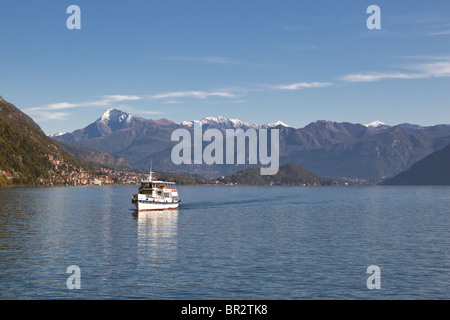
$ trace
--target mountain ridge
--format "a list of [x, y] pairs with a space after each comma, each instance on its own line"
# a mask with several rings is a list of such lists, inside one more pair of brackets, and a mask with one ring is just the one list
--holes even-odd
[[259, 168], [248, 168], [237, 172], [229, 176], [220, 178], [217, 180], [221, 183], [226, 184], [249, 185], [270, 185], [299, 186], [297, 185], [306, 186], [333, 185], [338, 184], [335, 181], [321, 178], [296, 164], [286, 164], [281, 166], [276, 174], [271, 176], [261, 176]]
[[386, 185], [443, 185], [450, 186], [450, 144], [448, 146], [429, 155], [415, 163], [408, 169], [398, 174], [393, 177], [382, 182], [381, 184]]
[[78, 170], [87, 168], [84, 164], [75, 159], [63, 148], [52, 139], [46, 136], [39, 126], [27, 115], [12, 104], [0, 97], [0, 185], [37, 185], [58, 183], [64, 181], [59, 171], [55, 169], [55, 163], [65, 165], [67, 170]]
[[258, 124], [250, 123], [237, 119], [228, 118], [221, 116], [216, 117], [212, 116], [208, 116], [200, 120], [182, 121], [180, 124], [187, 127], [192, 127], [195, 125], [200, 125], [205, 126], [206, 130], [209, 127], [217, 128], [234, 129], [248, 129], [252, 128], [257, 129], [263, 129], [277, 127], [277, 126], [290, 127], [290, 126], [279, 120], [277, 122], [269, 123], [262, 124], [262, 125]]
[[[343, 177], [367, 179], [381, 179], [392, 176], [408, 168], [417, 161], [450, 143], [450, 126], [444, 124], [425, 127], [409, 124], [402, 124], [394, 126], [385, 125], [378, 122], [367, 125], [356, 123], [319, 120], [300, 128], [278, 125], [280, 136], [280, 164], [295, 163], [322, 177]], [[135, 117], [136, 120], [129, 120], [127, 115], [121, 126], [105, 128], [106, 123], [101, 121], [102, 116], [95, 122], [84, 128], [54, 138], [79, 145], [104, 151], [122, 156], [133, 166], [143, 169], [147, 168], [151, 160], [156, 169], [181, 170], [211, 177], [228, 175], [251, 166], [247, 164], [238, 167], [233, 165], [174, 165], [171, 160], [171, 151], [177, 142], [171, 141], [171, 135], [174, 130], [182, 128], [192, 132], [194, 121], [177, 123], [167, 119], [152, 120]], [[226, 129], [235, 129], [262, 128], [263, 125], [253, 125], [237, 119], [207, 117], [202, 120], [194, 120], [202, 123], [202, 129], [216, 128], [224, 133]], [[98, 129], [90, 136], [89, 131], [93, 128], [102, 128], [101, 134]]]

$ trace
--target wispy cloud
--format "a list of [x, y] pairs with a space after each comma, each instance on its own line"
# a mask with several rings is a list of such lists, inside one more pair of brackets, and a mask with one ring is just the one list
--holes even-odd
[[450, 57], [446, 60], [428, 63], [425, 63], [414, 66], [414, 70], [415, 69], [419, 71], [426, 77], [450, 77]]
[[107, 95], [102, 97], [102, 99], [97, 100], [93, 101], [89, 101], [74, 103], [66, 102], [62, 102], [51, 104], [45, 106], [26, 109], [28, 112], [46, 110], [56, 110], [76, 108], [78, 107], [107, 106], [113, 103], [117, 103], [125, 101], [139, 100], [143, 98], [138, 96], [132, 95]]
[[[212, 97], [234, 98], [238, 95], [227, 91], [176, 91], [172, 92], [161, 93], [143, 97], [135, 95], [106, 95], [97, 100], [77, 102], [61, 102], [50, 104], [44, 106], [25, 109], [24, 111], [39, 118], [40, 121], [51, 120], [65, 120], [72, 114], [68, 112], [57, 112], [63, 110], [92, 107], [111, 107], [121, 102], [120, 107], [126, 107], [122, 103], [128, 101], [133, 101], [145, 99], [158, 100], [165, 104], [173, 104], [182, 103], [182, 98], [188, 98], [205, 99]], [[152, 115], [163, 113], [159, 111], [138, 111], [138, 113]]]
[[112, 102], [117, 102], [135, 100], [141, 100], [142, 98], [142, 97], [134, 95], [107, 95], [106, 97], [105, 95], [105, 100]]
[[175, 92], [170, 92], [157, 94], [150, 96], [153, 99], [164, 99], [183, 98], [187, 98], [185, 97], [192, 98], [205, 99], [209, 97], [215, 97], [213, 96], [219, 97], [232, 98], [236, 97], [236, 95], [232, 93], [223, 91], [207, 92], [209, 91], [179, 91]]
[[48, 106], [32, 108], [28, 109], [29, 110], [56, 110], [73, 108], [77, 106], [77, 104], [75, 104], [67, 102], [60, 102], [62, 103], [57, 103], [46, 105]]
[[410, 70], [406, 72], [407, 71], [376, 72], [362, 73], [350, 74], [340, 77], [340, 80], [351, 82], [374, 82], [383, 80], [388, 79], [418, 79], [429, 78], [446, 77], [450, 77], [450, 58], [441, 61], [437, 61], [406, 66], [404, 69]]
[[340, 78], [341, 80], [349, 82], [374, 82], [387, 79], [416, 79], [425, 77], [421, 74], [407, 73], [393, 72], [381, 73], [377, 73], [371, 72], [373, 73], [359, 74], [352, 74], [346, 75]]
[[143, 111], [139, 110], [134, 112], [145, 115], [157, 115], [162, 114], [165, 112], [159, 111], [155, 111], [145, 110]]
[[132, 95], [105, 95], [101, 99], [93, 101], [87, 101], [75, 103], [66, 102], [62, 102], [50, 104], [40, 107], [29, 108], [24, 110], [28, 114], [37, 116], [37, 121], [60, 120], [66, 120], [72, 114], [68, 112], [58, 112], [56, 111], [70, 109], [90, 107], [102, 107], [111, 106], [111, 104], [127, 101], [139, 100], [143, 98], [138, 96]]
[[62, 112], [42, 111], [38, 111], [34, 112], [28, 112], [28, 113], [37, 115], [37, 118], [34, 119], [37, 121], [41, 122], [52, 120], [67, 120], [71, 114], [72, 113]]
[[274, 89], [283, 90], [297, 90], [309, 88], [318, 88], [327, 87], [332, 85], [332, 83], [328, 82], [297, 82], [299, 83], [295, 83], [286, 85], [279, 85], [273, 86]]

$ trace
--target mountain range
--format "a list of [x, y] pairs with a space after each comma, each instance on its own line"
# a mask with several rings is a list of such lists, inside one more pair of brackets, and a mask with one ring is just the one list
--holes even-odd
[[241, 129], [246, 130], [251, 128], [256, 129], [265, 129], [277, 127], [277, 126], [290, 127], [290, 126], [286, 124], [281, 121], [278, 121], [274, 123], [267, 123], [263, 125], [253, 124], [237, 119], [232, 119], [226, 118], [222, 116], [216, 117], [206, 117], [201, 120], [185, 121], [181, 122], [181, 125], [187, 127], [192, 128], [196, 123], [197, 125], [201, 124], [204, 130], [211, 128], [222, 129]]
[[280, 121], [261, 125], [248, 123], [240, 120], [221, 117], [208, 117], [201, 120], [187, 121], [177, 123], [167, 119], [154, 120], [141, 118], [116, 109], [109, 109], [99, 118], [88, 126], [69, 133], [54, 135], [54, 139], [114, 154], [122, 157], [133, 167], [148, 169], [151, 161], [155, 170], [180, 170], [202, 175], [206, 177], [218, 177], [228, 175], [251, 166], [247, 165], [174, 165], [171, 160], [171, 150], [178, 142], [171, 141], [171, 134], [175, 129], [182, 128], [192, 131], [195, 123], [201, 123], [204, 130], [211, 128], [217, 128], [223, 132], [227, 129], [253, 129], [275, 128], [280, 130], [280, 165], [291, 163], [297, 164], [321, 177], [344, 177], [362, 179], [381, 179], [393, 176], [409, 168], [418, 161], [450, 144], [450, 126], [446, 124], [425, 127], [408, 123], [392, 126], [376, 121], [367, 125], [344, 122], [336, 122], [321, 120], [313, 122], [302, 128], [295, 128], [287, 125]]

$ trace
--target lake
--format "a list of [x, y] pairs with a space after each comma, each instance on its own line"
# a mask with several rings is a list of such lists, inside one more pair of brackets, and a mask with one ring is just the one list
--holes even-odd
[[[375, 186], [353, 187], [310, 187], [178, 186], [182, 203], [177, 211], [137, 213], [130, 199], [137, 186], [113, 186], [106, 187], [0, 188], [0, 299], [271, 299], [450, 299], [450, 187], [401, 187]], [[380, 289], [369, 289], [367, 267], [378, 266]], [[66, 268], [78, 265], [80, 289], [68, 290], [67, 279], [73, 275]]]

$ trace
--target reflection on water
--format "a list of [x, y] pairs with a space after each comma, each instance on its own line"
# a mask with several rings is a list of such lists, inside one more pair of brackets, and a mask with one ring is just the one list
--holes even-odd
[[177, 246], [177, 232], [178, 210], [168, 210], [166, 211], [140, 212], [135, 215], [138, 223], [137, 226], [137, 241], [138, 259], [146, 264], [150, 262], [159, 260], [162, 258], [163, 260], [173, 258], [176, 252]]
[[174, 290], [173, 286], [174, 282], [172, 277], [173, 273], [173, 268], [176, 263], [177, 254], [178, 210], [170, 210], [166, 211], [142, 212], [134, 214], [137, 223], [137, 259], [136, 273], [138, 276], [136, 280], [136, 285], [144, 292], [147, 298], [159, 298], [159, 293]]

